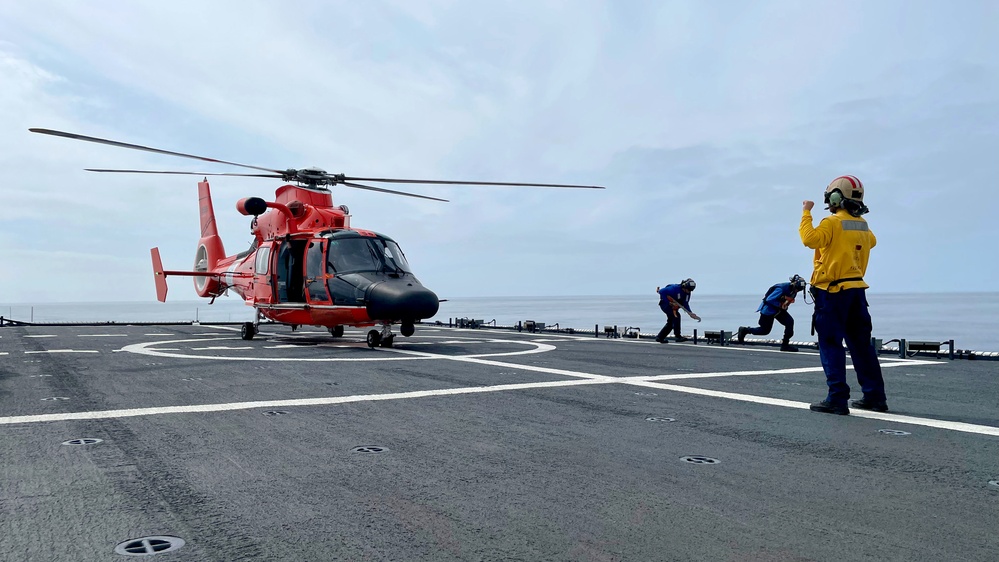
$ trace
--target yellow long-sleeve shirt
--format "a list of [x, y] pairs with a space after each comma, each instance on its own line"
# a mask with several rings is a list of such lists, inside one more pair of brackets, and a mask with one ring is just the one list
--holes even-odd
[[[822, 219], [818, 227], [814, 227], [811, 211], [803, 210], [799, 230], [800, 237], [804, 245], [815, 250], [813, 262], [814, 268], [810, 283], [818, 289], [834, 292], [844, 289], [870, 287], [861, 278], [865, 275], [868, 263], [870, 249], [876, 245], [876, 237], [869, 229], [868, 224], [863, 218], [851, 216], [846, 210], [839, 209], [836, 213]], [[840, 281], [845, 279], [859, 279], [850, 281]]]

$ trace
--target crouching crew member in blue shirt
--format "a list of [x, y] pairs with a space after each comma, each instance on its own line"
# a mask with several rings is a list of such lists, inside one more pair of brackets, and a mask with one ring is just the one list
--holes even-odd
[[789, 344], [794, 332], [794, 319], [787, 311], [790, 304], [794, 302], [797, 294], [805, 288], [807, 282], [798, 275], [793, 275], [789, 282], [776, 284], [769, 288], [757, 310], [760, 314], [759, 327], [738, 327], [738, 342], [743, 344], [746, 334], [761, 335], [770, 334], [775, 320], [784, 326], [784, 332], [780, 351], [797, 352], [797, 347]]
[[825, 201], [831, 214], [814, 227], [811, 212], [814, 202], [804, 201], [799, 230], [801, 240], [805, 246], [814, 250], [814, 269], [810, 282], [815, 302], [814, 326], [817, 333], [820, 357], [826, 376], [828, 388], [827, 399], [809, 406], [812, 411], [844, 415], [849, 413], [850, 389], [846, 381], [844, 338], [864, 397], [851, 403], [856, 408], [881, 412], [888, 411], [881, 368], [871, 339], [872, 325], [866, 294], [867, 285], [863, 278], [866, 272], [870, 251], [876, 244], [876, 239], [862, 215], [869, 211], [863, 202], [864, 188], [860, 180], [853, 176], [837, 177], [825, 190]]
[[671, 284], [661, 288], [657, 288], [660, 298], [659, 304], [660, 308], [667, 316], [667, 321], [656, 337], [656, 341], [660, 343], [667, 343], [666, 338], [672, 329], [675, 333], [675, 342], [682, 342], [689, 339], [681, 335], [681, 326], [679, 310], [682, 308], [691, 318], [700, 321], [700, 317], [693, 313], [689, 307], [689, 298], [696, 285], [694, 281], [688, 278], [678, 284]]

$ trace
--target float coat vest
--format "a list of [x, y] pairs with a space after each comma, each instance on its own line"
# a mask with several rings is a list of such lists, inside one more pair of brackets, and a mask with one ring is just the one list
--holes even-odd
[[831, 292], [836, 292], [846, 289], [870, 287], [862, 280], [867, 268], [870, 250], [876, 245], [876, 238], [863, 218], [853, 216], [841, 208], [836, 213], [822, 219], [818, 227], [813, 228], [811, 211], [803, 211], [799, 232], [801, 240], [805, 246], [815, 250], [813, 261], [814, 268], [810, 282], [815, 288]]

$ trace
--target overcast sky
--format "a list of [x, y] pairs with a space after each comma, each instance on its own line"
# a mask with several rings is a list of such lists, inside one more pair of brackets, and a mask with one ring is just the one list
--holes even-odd
[[[796, 273], [810, 275], [812, 252], [801, 245], [797, 232], [802, 199], [818, 200], [832, 178], [850, 173], [864, 180], [871, 227], [879, 238], [866, 279], [879, 292], [999, 291], [999, 227], [995, 215], [999, 188], [999, 1], [906, 2], [422, 1], [11, 1], [0, 2], [0, 302], [153, 301], [155, 296], [148, 248], [159, 246], [167, 269], [191, 268], [199, 231], [196, 177], [94, 174], [84, 167], [230, 172], [237, 169], [29, 133], [29, 126], [57, 129], [271, 168], [316, 166], [348, 175], [606, 185], [606, 191], [416, 186], [414, 192], [451, 199], [441, 203], [338, 187], [333, 200], [351, 207], [353, 225], [386, 234], [400, 242], [420, 280], [442, 296], [633, 295], [692, 276], [701, 294], [756, 294]], [[233, 205], [244, 196], [272, 198], [279, 181], [222, 177], [211, 181], [221, 235], [230, 254], [249, 247], [249, 222]], [[196, 299], [186, 280], [175, 280], [170, 298]]]

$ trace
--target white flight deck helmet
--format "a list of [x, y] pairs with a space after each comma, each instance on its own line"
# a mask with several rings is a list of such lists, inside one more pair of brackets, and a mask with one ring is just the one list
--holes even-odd
[[863, 203], [864, 187], [862, 183], [857, 177], [850, 175], [845, 175], [836, 178], [828, 185], [825, 191], [824, 200], [830, 210], [842, 208], [854, 216], [859, 216], [868, 212], [868, 207]]

